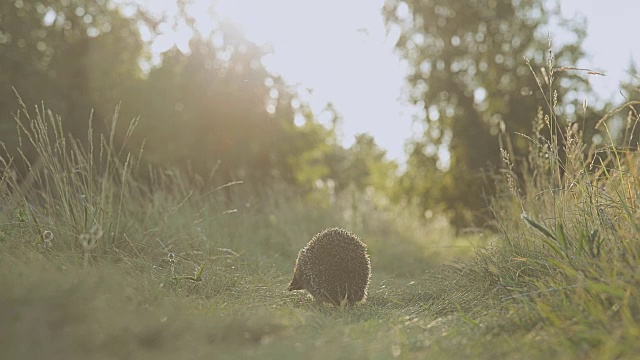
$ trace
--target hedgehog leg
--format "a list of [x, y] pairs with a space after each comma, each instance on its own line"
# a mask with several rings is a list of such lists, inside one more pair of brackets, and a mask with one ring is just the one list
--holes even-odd
[[328, 292], [324, 290], [322, 292], [321, 301], [330, 303], [335, 306], [339, 306], [341, 304], [340, 303], [339, 299], [334, 296], [333, 296]]
[[344, 291], [341, 295], [341, 304], [351, 304], [352, 302], [351, 297], [351, 293], [350, 295], [348, 284], [345, 284], [344, 287]]
[[350, 306], [354, 305], [356, 303], [356, 299], [354, 298], [354, 294], [350, 293], [349, 293], [347, 297], [345, 298], [345, 302]]
[[363, 300], [364, 295], [362, 290], [360, 289], [354, 289], [354, 290], [350, 295], [350, 301], [353, 303], [359, 302]]
[[354, 287], [348, 294], [348, 300], [351, 305], [361, 302], [364, 299], [365, 295], [365, 290], [361, 288], [357, 287]]
[[295, 271], [294, 274], [292, 281], [288, 287], [288, 291], [299, 290], [303, 290], [307, 287], [299, 271]]

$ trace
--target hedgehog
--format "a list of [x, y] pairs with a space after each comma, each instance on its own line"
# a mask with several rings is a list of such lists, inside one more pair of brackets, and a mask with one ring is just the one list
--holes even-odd
[[337, 228], [329, 228], [315, 235], [311, 240], [299, 253], [295, 264], [293, 279], [288, 288], [289, 291], [298, 290], [305, 290], [319, 303], [327, 302], [337, 306], [346, 303], [350, 305], [365, 301], [367, 294], [367, 290], [371, 273], [370, 261], [365, 244], [355, 235], [343, 229]]

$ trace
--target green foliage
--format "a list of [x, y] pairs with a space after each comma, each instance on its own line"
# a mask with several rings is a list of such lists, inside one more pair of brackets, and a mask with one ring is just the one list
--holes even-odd
[[[16, 178], [15, 163], [27, 160], [3, 156], [0, 184], [0, 230], [5, 234], [0, 245], [0, 319], [2, 323], [0, 345], [8, 358], [70, 357], [99, 358], [107, 357], [172, 358], [187, 356], [195, 358], [298, 357], [315, 348], [321, 358], [350, 355], [371, 357], [412, 352], [412, 341], [399, 331], [403, 326], [415, 332], [434, 318], [425, 303], [424, 287], [403, 277], [419, 276], [449, 255], [434, 252], [433, 247], [450, 243], [445, 232], [424, 227], [400, 213], [389, 214], [373, 209], [361, 209], [369, 223], [352, 227], [367, 243], [374, 262], [374, 278], [367, 306], [344, 309], [317, 307], [302, 294], [285, 292], [297, 251], [318, 231], [331, 226], [349, 226], [339, 201], [331, 210], [311, 203], [286, 191], [254, 193], [250, 188], [238, 185], [212, 189], [179, 171], [139, 168], [139, 155], [127, 153], [125, 145], [111, 143], [118, 125], [114, 117], [113, 134], [93, 144], [91, 132], [86, 143], [63, 136], [62, 121], [44, 108], [32, 114], [23, 107], [18, 118], [25, 141], [38, 150], [42, 165], [24, 164], [32, 170], [29, 180]], [[234, 192], [232, 203], [222, 199], [221, 188]], [[428, 316], [417, 325], [413, 321], [421, 314]], [[42, 245], [33, 246], [36, 238]]]
[[[195, 26], [194, 15], [185, 10], [189, 1], [179, 1], [179, 13], [173, 17], [157, 18], [143, 7], [125, 2], [84, 0], [28, 2], [13, 0], [0, 4], [0, 21], [2, 25], [0, 55], [0, 138], [11, 156], [24, 156], [29, 162], [36, 163], [41, 155], [36, 149], [24, 145], [21, 155], [15, 151], [20, 145], [14, 117], [20, 110], [15, 101], [14, 87], [27, 105], [45, 101], [62, 120], [66, 132], [83, 142], [89, 129], [96, 144], [102, 134], [132, 153], [142, 149], [141, 163], [179, 168], [210, 183], [242, 180], [254, 188], [269, 187], [280, 181], [296, 186], [296, 190], [310, 191], [316, 188], [316, 182], [337, 174], [327, 162], [328, 154], [340, 152], [333, 130], [320, 126], [308, 108], [282, 80], [268, 73], [261, 63], [264, 51], [247, 40], [237, 28], [215, 17], [212, 32], [204, 35], [195, 29], [188, 51], [172, 48], [160, 53], [153, 53], [151, 45], [169, 25], [181, 22]], [[120, 124], [111, 129], [110, 115], [117, 106], [123, 119], [138, 118], [139, 131], [131, 139], [127, 124]], [[293, 123], [296, 115], [303, 115], [306, 121], [301, 127]], [[18, 169], [23, 176], [27, 169]]]
[[[127, 140], [134, 138], [137, 121], [131, 122], [123, 145], [114, 143], [118, 126], [117, 112], [113, 119], [110, 135], [95, 142], [91, 127], [85, 142], [64, 136], [63, 121], [48, 110], [38, 107], [33, 115], [24, 105], [16, 119], [23, 138], [23, 145], [36, 149], [39, 161], [34, 164], [24, 157], [15, 158], [6, 153], [0, 160], [3, 172], [0, 181], [1, 216], [7, 219], [6, 231], [20, 238], [30, 238], [39, 250], [81, 252], [86, 267], [96, 260], [105, 261], [112, 256], [147, 260], [170, 257], [177, 261], [183, 252], [198, 249], [212, 257], [233, 258], [245, 254], [258, 259], [267, 258], [269, 254], [295, 256], [299, 248], [321, 229], [332, 226], [351, 227], [367, 238], [373, 252], [386, 252], [393, 258], [405, 259], [399, 264], [389, 261], [386, 272], [409, 272], [418, 263], [431, 261], [422, 241], [412, 241], [411, 232], [420, 231], [420, 227], [407, 227], [411, 222], [401, 225], [377, 209], [367, 207], [368, 199], [349, 198], [363, 203], [359, 213], [345, 216], [346, 210], [340, 201], [333, 203], [338, 210], [304, 201], [285, 183], [281, 184], [280, 193], [271, 197], [269, 190], [257, 190], [238, 182], [211, 187], [204, 180], [176, 169], [170, 170], [142, 166], [140, 152], [129, 153]], [[196, 269], [192, 280], [198, 281], [209, 258], [205, 256], [191, 259]], [[402, 243], [392, 249], [384, 250], [389, 239]], [[288, 257], [284, 263], [274, 261], [281, 268], [289, 269], [292, 265]], [[349, 221], [356, 216], [368, 219], [366, 225]], [[28, 176], [22, 177], [16, 170], [19, 166], [29, 169]], [[316, 219], [310, 225], [301, 220], [305, 217]], [[179, 276], [193, 272], [179, 270]], [[211, 237], [216, 238], [214, 247]]]
[[[107, 77], [114, 83], [138, 74], [137, 60], [143, 50], [134, 19], [124, 17], [109, 2], [96, 0], [36, 1], [10, 0], [0, 3], [0, 99], [0, 128], [2, 132], [2, 141], [7, 142], [12, 151], [16, 145], [15, 131], [3, 131], [16, 128], [12, 114], [17, 108], [13, 88], [19, 91], [25, 102], [31, 104], [46, 100], [50, 107], [64, 118], [69, 130], [78, 138], [83, 137], [87, 129], [87, 119], [95, 99], [92, 95], [101, 96], [106, 90], [96, 88], [108, 84]], [[106, 62], [110, 68], [105, 69]]]
[[386, 151], [380, 149], [371, 135], [361, 134], [356, 136], [355, 143], [348, 149], [344, 153], [340, 165], [331, 167], [336, 170], [332, 177], [336, 181], [338, 192], [348, 189], [349, 187], [364, 190], [368, 188], [375, 189], [381, 194], [388, 194], [391, 187], [396, 176], [397, 167], [395, 163], [386, 160]]
[[[4, 157], [0, 189], [0, 231], [3, 237], [0, 243], [0, 317], [3, 327], [0, 343], [8, 357], [37, 358], [44, 356], [93, 358], [112, 357], [161, 358], [260, 357], [295, 358], [312, 351], [320, 358], [364, 357], [368, 358], [411, 357], [534, 358], [627, 358], [638, 351], [637, 264], [639, 256], [637, 206], [638, 154], [612, 149], [594, 149], [584, 158], [578, 128], [573, 125], [565, 162], [548, 158], [559, 155], [541, 133], [530, 138], [531, 157], [521, 182], [512, 181], [515, 168], [508, 150], [503, 153], [505, 180], [496, 187], [499, 191], [493, 207], [502, 242], [492, 236], [471, 262], [434, 267], [456, 253], [441, 248], [451, 244], [452, 232], [416, 223], [404, 209], [383, 210], [359, 205], [357, 213], [339, 197], [330, 210], [287, 192], [286, 184], [280, 192], [255, 192], [241, 185], [213, 188], [177, 170], [149, 170], [137, 166], [139, 155], [128, 154], [106, 137], [85, 149], [80, 141], [64, 137], [60, 120], [42, 108], [32, 115], [24, 108], [19, 115], [22, 137], [41, 153], [42, 165], [25, 164], [32, 170], [33, 181], [17, 181], [14, 170], [19, 159]], [[367, 304], [351, 308], [316, 306], [302, 294], [285, 292], [297, 252], [315, 232], [330, 226], [348, 227], [369, 245], [373, 275]], [[610, 152], [603, 163], [593, 163], [594, 155]], [[231, 202], [224, 200], [220, 189], [232, 190]], [[39, 347], [23, 346], [37, 340]], [[364, 138], [358, 146], [372, 145]], [[559, 165], [566, 169], [559, 178]]]
[[[639, 308], [630, 300], [638, 290], [637, 268], [640, 251], [638, 240], [638, 154], [632, 134], [640, 118], [631, 101], [625, 105], [630, 115], [625, 128], [616, 135], [608, 131], [619, 109], [614, 109], [597, 124], [609, 138], [608, 146], [590, 146], [583, 141], [586, 130], [578, 123], [569, 123], [563, 132], [550, 127], [561, 122], [557, 113], [540, 114], [534, 124], [534, 137], [525, 137], [530, 143], [529, 159], [521, 183], [513, 181], [511, 157], [507, 152], [503, 152], [506, 180], [492, 206], [506, 243], [498, 252], [486, 252], [481, 257], [484, 267], [492, 271], [505, 289], [510, 289], [509, 298], [525, 307], [558, 347], [566, 348], [577, 357], [614, 358], [630, 356], [639, 350], [633, 339], [638, 333]], [[564, 159], [557, 150], [562, 135]], [[514, 260], [518, 263], [516, 276], [514, 267], [504, 264]], [[543, 133], [554, 134], [549, 140]], [[521, 219], [515, 216], [519, 208]]]
[[[71, 249], [80, 245], [88, 255], [99, 244], [103, 251], [121, 238], [130, 223], [126, 216], [125, 198], [143, 198], [146, 191], [129, 178], [133, 170], [139, 167], [139, 157], [123, 153], [121, 148], [116, 148], [114, 142], [114, 129], [108, 138], [103, 136], [94, 142], [93, 130], [89, 121], [86, 145], [74, 138], [65, 137], [61, 118], [43, 107], [35, 108], [35, 114], [30, 114], [23, 102], [23, 107], [17, 115], [16, 120], [24, 148], [34, 149], [38, 161], [32, 162], [25, 156], [13, 157], [7, 152], [0, 161], [3, 167], [2, 194], [7, 212], [11, 208], [25, 215], [19, 216], [20, 222], [28, 222], [36, 225], [30, 229], [38, 245], [50, 235], [52, 241], [54, 234], [56, 246]], [[28, 169], [27, 175], [23, 177], [16, 169]], [[106, 242], [97, 242], [107, 232]], [[129, 134], [133, 129], [136, 122], [131, 122]], [[18, 154], [24, 154], [23, 147], [19, 147]], [[113, 130], [116, 126], [117, 114], [113, 121]], [[123, 138], [125, 145], [128, 138]]]
[[[207, 39], [191, 40], [192, 53], [187, 55], [175, 49], [165, 54], [162, 66], [152, 70], [136, 89], [136, 93], [131, 95], [129, 105], [125, 105], [130, 113], [142, 115], [140, 136], [144, 136], [145, 151], [152, 163], [187, 168], [186, 163], [196, 173], [206, 178], [215, 167], [218, 176], [228, 181], [241, 179], [250, 184], [269, 183], [273, 178], [291, 180], [292, 172], [288, 158], [293, 154], [303, 153], [321, 145], [325, 139], [316, 135], [306, 143], [298, 142], [295, 137], [307, 129], [298, 130], [293, 123], [294, 110], [291, 104], [295, 97], [279, 79], [271, 77], [259, 63], [262, 54], [258, 48], [230, 31], [224, 38], [224, 44], [217, 48]], [[271, 113], [266, 110], [271, 102], [275, 103]], [[228, 56], [226, 61], [216, 60]]]
[[[493, 181], [484, 179], [482, 175], [498, 169], [500, 160], [499, 138], [517, 133], [530, 134], [530, 123], [545, 95], [537, 90], [543, 82], [549, 83], [556, 74], [545, 71], [540, 78], [529, 77], [529, 65], [523, 58], [530, 57], [534, 67], [544, 66], [543, 56], [547, 25], [552, 22], [560, 22], [576, 38], [558, 49], [555, 61], [563, 66], [573, 66], [583, 55], [580, 45], [585, 35], [584, 22], [573, 22], [571, 26], [561, 20], [558, 8], [550, 8], [545, 1], [482, 0], [466, 2], [396, 0], [385, 3], [385, 15], [389, 28], [399, 30], [400, 34], [396, 47], [401, 55], [411, 64], [412, 70], [407, 80], [411, 86], [410, 99], [423, 112], [419, 115], [425, 131], [411, 143], [409, 166], [401, 181], [404, 187], [414, 190], [401, 195], [418, 202], [423, 211], [441, 208], [450, 213], [454, 226], [484, 225], [489, 215], [486, 211], [486, 198], [494, 194]], [[571, 72], [565, 72], [554, 93], [545, 94], [550, 107], [562, 99], [568, 104], [574, 102], [575, 92], [586, 93], [588, 84]], [[526, 158], [528, 146], [524, 138], [514, 137], [511, 150], [517, 158]], [[586, 122], [595, 121], [591, 116]]]
[[[223, 61], [208, 68], [205, 57], [219, 55], [220, 49], [196, 42], [191, 55], [170, 51], [146, 79], [127, 60], [122, 75], [94, 84], [105, 101], [95, 113], [104, 113], [115, 105], [113, 94], [121, 90], [136, 102], [123, 105], [127, 112], [146, 111], [174, 133], [165, 133], [145, 117], [120, 125], [117, 113], [101, 132], [84, 117], [80, 138], [67, 134], [67, 121], [40, 105], [31, 110], [23, 101], [11, 122], [17, 151], [7, 145], [0, 160], [0, 344], [6, 358], [298, 358], [304, 356], [314, 358], [629, 358], [639, 353], [640, 322], [638, 260], [640, 157], [637, 151], [637, 99], [611, 112], [594, 127], [587, 108], [583, 117], [563, 113], [555, 98], [556, 76], [585, 74], [547, 62], [548, 92], [544, 74], [532, 65], [534, 89], [540, 87], [541, 108], [530, 115], [533, 125], [515, 135], [502, 130], [501, 179], [495, 186], [492, 208], [496, 235], [486, 233], [454, 239], [453, 231], [435, 220], [428, 227], [408, 215], [411, 207], [382, 207], [372, 194], [398, 180], [397, 202], [437, 209], [445, 204], [458, 213], [470, 210], [464, 194], [480, 191], [472, 177], [452, 172], [469, 152], [452, 153], [451, 168], [442, 176], [443, 166], [426, 140], [414, 144], [408, 172], [395, 180], [396, 169], [370, 137], [360, 136], [349, 150], [336, 146], [333, 130], [320, 126], [279, 80], [247, 61], [260, 58], [257, 51], [229, 32], [234, 67]], [[372, 261], [372, 282], [367, 303], [351, 308], [315, 306], [304, 294], [285, 292], [297, 251], [318, 231], [334, 226], [349, 228], [367, 243]], [[204, 172], [225, 154], [218, 171], [230, 179], [239, 178], [253, 184], [209, 178]], [[107, 32], [95, 38], [108, 42], [99, 51], [115, 51], [118, 33]], [[142, 160], [153, 149], [147, 158], [164, 165], [162, 154], [179, 169], [148, 166]], [[223, 142], [190, 144], [190, 135], [215, 138]], [[33, 15], [30, 3], [1, 10]], [[256, 129], [243, 129], [225, 116], [239, 116]], [[186, 116], [189, 126], [176, 126], [169, 117]], [[102, 73], [112, 70], [107, 61], [92, 65]], [[292, 121], [297, 110], [308, 120], [299, 126]], [[142, 88], [161, 103], [155, 108], [143, 95]], [[477, 140], [489, 141], [491, 126], [486, 126]], [[315, 192], [316, 188], [333, 183], [333, 192]], [[135, 127], [149, 137], [144, 149]], [[220, 98], [234, 106], [208, 106]], [[198, 90], [188, 96], [179, 92], [189, 85]], [[590, 143], [591, 134], [606, 136], [602, 142]], [[271, 183], [268, 189], [256, 186], [265, 176]], [[472, 245], [479, 246], [473, 259], [468, 257]], [[457, 5], [440, 3], [439, 12]], [[464, 119], [451, 116], [442, 125]], [[226, 133], [238, 142], [224, 143]], [[472, 2], [471, 11], [485, 11]], [[185, 107], [177, 112], [176, 99]], [[207, 153], [198, 162], [197, 152]], [[459, 255], [466, 260], [451, 263]]]

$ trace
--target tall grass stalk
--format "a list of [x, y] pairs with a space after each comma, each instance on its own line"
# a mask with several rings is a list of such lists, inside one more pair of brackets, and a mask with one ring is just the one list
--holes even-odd
[[[555, 68], [551, 51], [542, 77], [530, 66], [545, 100], [546, 110], [540, 110], [533, 127], [533, 136], [524, 136], [530, 142], [529, 159], [514, 166], [521, 168], [523, 176], [519, 183], [508, 177], [501, 185], [502, 193], [492, 205], [506, 243], [498, 252], [480, 253], [483, 266], [492, 268], [502, 287], [511, 289], [512, 294], [507, 298], [534, 310], [547, 331], [567, 347], [585, 354], [592, 350], [608, 357], [636, 353], [640, 349], [634, 337], [640, 333], [640, 304], [632, 299], [640, 295], [640, 230], [638, 223], [640, 185], [638, 174], [640, 159], [638, 140], [631, 137], [640, 119], [632, 101], [624, 105], [629, 112], [624, 131], [619, 134], [612, 134], [606, 121], [623, 109], [615, 109], [598, 122], [596, 130], [603, 132], [608, 141], [600, 146], [587, 143], [584, 137], [585, 130], [578, 121], [560, 118], [556, 113], [557, 97], [553, 81], [556, 74], [568, 71], [582, 71], [591, 74], [601, 75], [589, 70], [569, 67]], [[511, 156], [508, 145], [504, 150], [505, 174], [512, 174]], [[521, 209], [521, 214], [514, 213], [514, 209]]]
[[[1, 174], [0, 183], [0, 218], [11, 219], [24, 223], [23, 229], [28, 232], [36, 247], [42, 247], [45, 233], [54, 235], [55, 240], [48, 242], [51, 250], [82, 254], [84, 265], [89, 265], [96, 256], [100, 258], [113, 257], [122, 259], [155, 254], [151, 257], [167, 256], [157, 241], [168, 243], [170, 239], [156, 239], [149, 234], [151, 223], [162, 227], [171, 212], [182, 206], [189, 206], [192, 212], [203, 205], [205, 196], [209, 204], [217, 204], [210, 195], [225, 186], [210, 191], [199, 177], [189, 177], [177, 171], [141, 166], [142, 148], [134, 152], [129, 151], [129, 142], [139, 120], [135, 118], [123, 127], [118, 124], [119, 107], [115, 111], [106, 134], [94, 132], [94, 119], [89, 118], [86, 139], [75, 139], [65, 132], [62, 119], [41, 105], [30, 110], [20, 99], [21, 108], [15, 116], [20, 142], [19, 148], [14, 151], [4, 148], [4, 155], [0, 157]], [[224, 212], [220, 203], [220, 209], [211, 211]], [[200, 191], [201, 196], [191, 196]]]

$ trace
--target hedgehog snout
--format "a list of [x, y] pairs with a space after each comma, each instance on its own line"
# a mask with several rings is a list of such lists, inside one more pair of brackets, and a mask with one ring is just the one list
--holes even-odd
[[299, 288], [292, 282], [288, 287], [288, 291], [298, 290], [302, 290], [303, 289]]
[[299, 275], [298, 271], [296, 271], [292, 280], [289, 286], [288, 287], [288, 291], [299, 290], [304, 290], [304, 283], [301, 279]]

